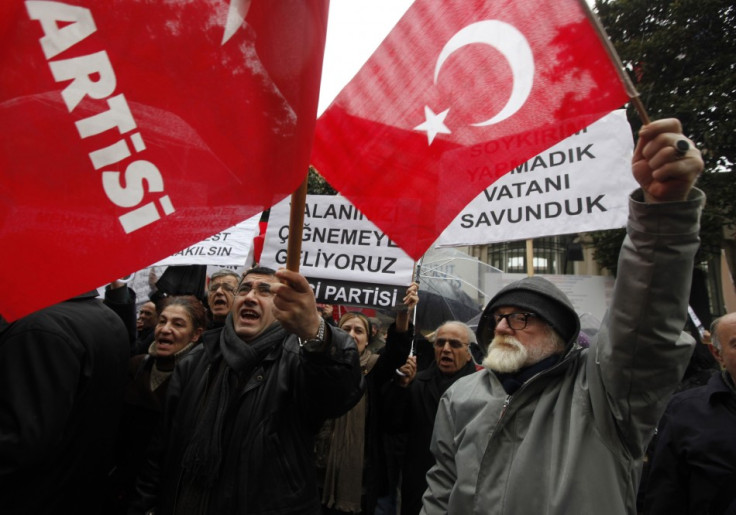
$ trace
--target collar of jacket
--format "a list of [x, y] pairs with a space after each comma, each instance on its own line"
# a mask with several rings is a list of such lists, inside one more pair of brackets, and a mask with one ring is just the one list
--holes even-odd
[[[203, 333], [202, 338], [202, 345], [208, 361], [213, 362], [221, 357], [222, 357], [219, 340], [223, 327], [209, 330]], [[280, 354], [283, 347], [279, 345], [269, 352], [263, 360], [264, 361], [274, 361]], [[296, 338], [292, 334], [287, 334], [286, 338]], [[242, 343], [245, 345], [248, 343], [244, 342]]]
[[730, 398], [736, 399], [736, 394], [730, 385], [726, 383], [727, 379], [724, 375], [729, 373], [727, 371], [723, 371], [712, 375], [705, 387], [708, 395], [709, 403], [713, 404], [726, 401]]

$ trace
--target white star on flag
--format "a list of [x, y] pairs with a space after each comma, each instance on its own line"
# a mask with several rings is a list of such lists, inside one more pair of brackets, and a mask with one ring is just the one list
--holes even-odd
[[438, 133], [446, 134], [450, 134], [451, 132], [444, 123], [444, 120], [450, 110], [449, 108], [438, 114], [434, 113], [431, 108], [425, 105], [425, 122], [415, 127], [414, 130], [427, 131], [428, 143], [430, 146]]

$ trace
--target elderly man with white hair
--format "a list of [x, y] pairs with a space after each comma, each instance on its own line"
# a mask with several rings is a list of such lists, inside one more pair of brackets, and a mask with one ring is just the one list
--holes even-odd
[[716, 319], [711, 326], [712, 347], [711, 352], [723, 368], [722, 372], [712, 376], [706, 385], [681, 392], [673, 397], [660, 424], [660, 432], [651, 465], [646, 498], [646, 513], [652, 515], [695, 514], [705, 513], [734, 514], [736, 510], [736, 311]]
[[434, 458], [429, 449], [434, 421], [440, 397], [455, 381], [478, 370], [471, 356], [470, 345], [478, 342], [472, 329], [464, 323], [456, 321], [449, 321], [444, 323], [436, 330], [433, 342], [435, 353], [435, 360], [431, 365], [417, 373], [416, 358], [411, 355], [399, 371], [388, 391], [385, 402], [387, 409], [385, 419], [390, 431], [406, 435], [406, 441], [401, 480], [401, 513], [415, 515], [421, 510], [422, 496], [427, 486], [425, 474], [434, 463]]
[[641, 187], [630, 195], [627, 237], [622, 247], [611, 305], [600, 330], [588, 349], [578, 347], [579, 319], [568, 298], [550, 282], [537, 277], [526, 278], [504, 288], [491, 299], [477, 328], [481, 345], [490, 344], [483, 371], [458, 380], [440, 400], [431, 447], [437, 464], [427, 474], [428, 488], [423, 499], [424, 514], [471, 513], [568, 515], [577, 514], [619, 515], [636, 513], [636, 492], [644, 452], [668, 400], [683, 375], [695, 341], [683, 333], [695, 254], [699, 244], [699, 218], [705, 195], [692, 186], [704, 167], [699, 151], [683, 135], [679, 120], [665, 118], [643, 126], [633, 155], [632, 172]]

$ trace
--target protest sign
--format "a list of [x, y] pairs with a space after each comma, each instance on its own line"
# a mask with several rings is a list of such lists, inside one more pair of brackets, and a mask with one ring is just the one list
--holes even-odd
[[[389, 308], [402, 301], [406, 287], [411, 283], [414, 261], [393, 242], [344, 197], [324, 195], [307, 195], [300, 265], [300, 272], [307, 277], [315, 292], [318, 302]], [[260, 265], [278, 268], [285, 265], [289, 225], [290, 199], [286, 199], [271, 208]]]
[[[628, 212], [628, 194], [638, 186], [631, 173], [631, 158], [633, 151], [633, 140], [624, 110], [618, 110], [515, 168], [481, 193], [458, 215], [436, 241], [437, 246], [473, 245], [624, 227]], [[485, 169], [494, 167], [490, 159], [485, 166], [480, 166], [468, 173], [483, 174]], [[499, 145], [497, 141], [486, 145]]]
[[168, 257], [156, 263], [155, 266], [168, 265], [197, 265], [244, 266], [252, 261], [248, 256], [252, 256], [254, 237], [258, 235], [258, 225], [261, 215], [259, 214], [207, 238]]

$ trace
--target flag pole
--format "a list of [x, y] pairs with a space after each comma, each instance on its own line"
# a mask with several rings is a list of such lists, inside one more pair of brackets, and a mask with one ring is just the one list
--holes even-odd
[[533, 252], [533, 239], [526, 239], [526, 254], [527, 276], [531, 277], [534, 275]]
[[[415, 355], [416, 324], [416, 321], [418, 309], [418, 303], [414, 307], [414, 311], [412, 315], [413, 330], [412, 335], [410, 351], [410, 355]], [[415, 263], [414, 276], [413, 280], [419, 285], [420, 283], [420, 278], [421, 268], [424, 257], [424, 255], [422, 255], [419, 260]], [[417, 289], [417, 296], [419, 291], [419, 286]]]
[[578, 0], [578, 2], [597, 33], [607, 52], [611, 60], [615, 63], [617, 72], [626, 89], [627, 93], [641, 120], [645, 125], [650, 123], [650, 119], [638, 92], [629, 75], [626, 71], [621, 60], [597, 15], [591, 9], [585, 0]]
[[[418, 308], [418, 303], [414, 307], [414, 311], [412, 315], [412, 319], [413, 331], [411, 337], [411, 341], [410, 348], [408, 356], [414, 356], [416, 352], [415, 350], [416, 330], [416, 320]], [[412, 279], [414, 283], [420, 284], [420, 274], [423, 258], [424, 260], [424, 255], [422, 255], [419, 260], [415, 263], [413, 275]], [[406, 376], [398, 367], [395, 371], [396, 374], [402, 377]], [[418, 288], [417, 290], [417, 296], [418, 294]]]
[[286, 268], [291, 271], [299, 272], [301, 253], [301, 248], [306, 200], [308, 180], [308, 175], [305, 175], [303, 182], [300, 185], [292, 194], [291, 198], [289, 228], [289, 234], [287, 242]]

